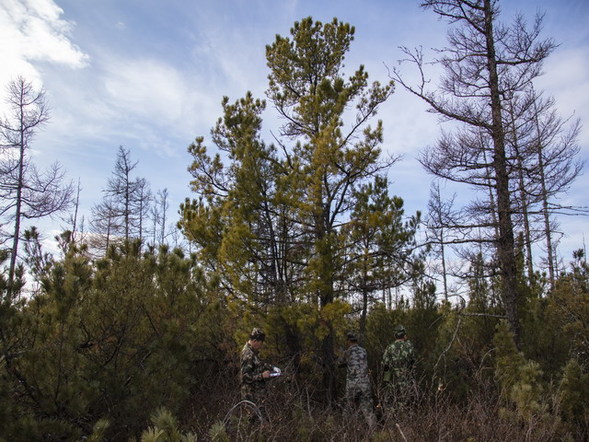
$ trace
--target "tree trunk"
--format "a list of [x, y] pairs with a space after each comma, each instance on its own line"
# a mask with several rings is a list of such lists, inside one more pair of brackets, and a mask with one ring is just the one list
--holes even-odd
[[502, 296], [508, 321], [518, 346], [520, 342], [520, 330], [518, 310], [518, 297], [517, 268], [514, 248], [515, 244], [511, 214], [511, 205], [505, 146], [505, 133], [502, 120], [502, 108], [493, 35], [493, 17], [491, 13], [491, 0], [485, 0], [485, 20], [489, 78], [492, 120], [492, 135], [494, 155], [493, 160], [493, 165], [495, 173], [495, 188], [497, 200], [497, 205], [499, 234], [496, 244], [502, 282]]

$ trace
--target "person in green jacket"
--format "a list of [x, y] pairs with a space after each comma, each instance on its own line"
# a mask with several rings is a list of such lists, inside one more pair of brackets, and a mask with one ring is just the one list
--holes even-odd
[[262, 361], [259, 356], [259, 352], [263, 345], [265, 340], [265, 334], [260, 328], [254, 328], [251, 333], [241, 352], [240, 364], [241, 362], [240, 376], [241, 394], [242, 400], [247, 400], [253, 402], [259, 408], [261, 412], [264, 412], [264, 403], [266, 399], [266, 382], [272, 378], [273, 366]]
[[393, 409], [397, 409], [401, 408], [409, 403], [415, 390], [414, 370], [415, 358], [415, 351], [413, 345], [409, 339], [405, 327], [398, 325], [395, 329], [395, 341], [388, 345], [383, 355], [382, 363], [383, 375], [384, 405]]

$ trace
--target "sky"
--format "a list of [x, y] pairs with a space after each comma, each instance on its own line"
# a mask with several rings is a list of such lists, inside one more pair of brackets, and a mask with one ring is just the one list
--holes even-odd
[[[4, 99], [6, 85], [19, 74], [45, 90], [52, 120], [36, 134], [32, 144], [33, 160], [41, 169], [56, 161], [66, 169], [68, 179], [82, 184], [80, 211], [88, 223], [91, 207], [99, 202], [113, 169], [119, 145], [130, 150], [132, 160], [138, 161], [135, 173], [149, 182], [153, 192], [168, 189], [171, 208], [168, 218], [176, 221], [179, 204], [187, 197], [191, 198], [188, 145], [201, 135], [211, 150], [210, 130], [221, 115], [221, 100], [225, 95], [233, 102], [251, 91], [256, 98], [265, 98], [268, 71], [264, 47], [274, 41], [276, 35], [288, 36], [293, 23], [307, 16], [326, 23], [336, 17], [355, 26], [355, 39], [345, 60], [348, 75], [362, 63], [374, 81], [388, 82], [390, 70], [402, 56], [401, 47], [423, 47], [427, 54], [445, 44], [447, 25], [432, 12], [421, 9], [417, 0], [197, 0], [0, 0], [0, 115], [5, 114]], [[509, 23], [518, 11], [531, 22], [537, 12], [545, 13], [543, 37], [554, 39], [559, 45], [544, 65], [545, 74], [537, 81], [537, 88], [554, 97], [562, 117], [580, 118], [584, 126], [578, 138], [583, 162], [589, 158], [589, 0], [502, 0], [501, 22]], [[416, 159], [419, 151], [435, 142], [443, 126], [421, 101], [399, 88], [378, 111], [385, 129], [383, 152], [403, 156], [390, 170], [391, 193], [404, 198], [407, 215], [426, 210], [432, 178], [425, 174]], [[564, 235], [560, 251], [569, 261], [571, 251], [584, 245], [588, 217], [570, 217], [559, 219]], [[563, 198], [563, 203], [588, 207], [589, 174], [585, 172]], [[63, 220], [35, 221], [46, 238], [51, 238], [65, 227]], [[264, 116], [268, 131], [280, 124], [270, 105]]]

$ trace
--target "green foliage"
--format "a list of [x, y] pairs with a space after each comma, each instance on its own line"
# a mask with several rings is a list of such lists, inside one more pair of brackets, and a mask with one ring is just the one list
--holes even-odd
[[493, 350], [493, 338], [496, 326], [503, 311], [494, 301], [492, 285], [484, 275], [484, 263], [481, 254], [474, 257], [471, 263], [468, 282], [468, 303], [454, 306], [447, 302], [442, 303], [438, 311], [437, 332], [427, 340], [434, 346], [423, 353], [426, 372], [431, 373], [431, 377], [438, 380], [442, 389], [456, 401], [466, 402], [471, 394], [483, 391], [492, 380], [493, 367], [490, 356]]
[[408, 312], [407, 319], [405, 324], [411, 337], [415, 342], [417, 353], [425, 355], [430, 354], [434, 345], [440, 318], [438, 308], [436, 301], [436, 288], [434, 284], [420, 277], [413, 279], [413, 301], [414, 307]]
[[34, 225], [32, 228], [25, 231], [24, 236], [25, 257], [24, 261], [34, 278], [38, 281], [41, 276], [49, 272], [53, 263], [53, 260], [50, 254], [43, 252], [38, 231]]
[[424, 257], [413, 253], [413, 247], [416, 243], [415, 236], [420, 219], [419, 212], [407, 221], [403, 221], [404, 211], [402, 198], [389, 196], [389, 184], [387, 178], [376, 175], [373, 182], [362, 185], [353, 193], [354, 203], [350, 221], [342, 230], [342, 235], [345, 239], [343, 246], [348, 248], [348, 256], [345, 267], [346, 279], [352, 290], [357, 291], [360, 295], [360, 333], [364, 332], [367, 311], [375, 302], [376, 294], [383, 293], [396, 289], [418, 274], [421, 269], [417, 263]]
[[196, 435], [192, 433], [183, 434], [179, 429], [177, 420], [170, 411], [164, 408], [160, 408], [151, 416], [151, 420], [154, 425], [143, 432], [141, 438], [141, 442], [196, 442], [198, 439]]
[[110, 425], [109, 421], [105, 419], [102, 419], [97, 421], [94, 425], [92, 433], [86, 439], [86, 441], [91, 442], [101, 442], [106, 440], [106, 431]]
[[[555, 289], [549, 298], [547, 308], [547, 312], [554, 325], [550, 329], [559, 336], [559, 342], [568, 352], [567, 356], [576, 358], [585, 369], [589, 366], [589, 267], [582, 251], [578, 251], [574, 254], [575, 260], [571, 265], [571, 271], [563, 275], [557, 282]], [[561, 367], [566, 362], [561, 359]]]
[[[12, 309], [13, 319], [20, 318], [13, 328], [14, 340], [20, 347], [17, 358], [10, 357], [5, 369], [10, 382], [0, 398], [20, 397], [18, 403], [6, 408], [0, 419], [11, 422], [0, 435], [37, 434], [33, 439], [47, 439], [49, 433], [67, 435], [73, 439], [85, 434], [111, 439], [141, 428], [151, 412], [146, 404], [157, 404], [179, 410], [187, 403], [195, 385], [199, 385], [199, 361], [216, 360], [221, 355], [208, 343], [217, 341], [220, 334], [218, 304], [207, 299], [207, 285], [193, 259], [188, 259], [178, 250], [171, 252], [164, 246], [157, 255], [151, 252], [142, 255], [136, 245], [128, 244], [118, 249], [113, 247], [106, 257], [94, 263], [73, 247], [63, 261], [55, 262], [47, 272], [41, 275], [42, 290], [26, 304]], [[107, 427], [99, 422], [106, 417], [111, 424]]]
[[[308, 18], [295, 23], [288, 37], [277, 36], [274, 42], [266, 46], [267, 65], [270, 69], [267, 97], [284, 122], [276, 138], [281, 151], [273, 144], [266, 144], [261, 138], [262, 114], [267, 104], [248, 93], [233, 103], [226, 97], [222, 99], [223, 113], [210, 134], [218, 152], [210, 156], [201, 136], [188, 149], [194, 159], [189, 170], [193, 177], [191, 185], [198, 197], [184, 204], [179, 225], [196, 248], [205, 269], [214, 271], [223, 289], [221, 295], [233, 302], [244, 302], [241, 314], [256, 319], [267, 314], [273, 306], [287, 306], [301, 302], [318, 309], [303, 320], [290, 321], [285, 318], [274, 324], [286, 332], [290, 354], [301, 351], [300, 331], [313, 325], [311, 347], [305, 352], [317, 355], [323, 368], [326, 391], [332, 391], [334, 347], [350, 302], [359, 289], [367, 294], [402, 284], [405, 270], [396, 264], [408, 261], [419, 216], [403, 224], [402, 199], [389, 197], [384, 171], [392, 161], [380, 160], [383, 127], [379, 120], [373, 128], [369, 124], [378, 108], [393, 92], [393, 84], [370, 83], [362, 65], [349, 78], [344, 75], [344, 59], [354, 37], [354, 27], [335, 19], [327, 24]], [[349, 229], [345, 227], [356, 202], [365, 193], [381, 208], [382, 216], [366, 221], [361, 201]], [[372, 231], [381, 237], [370, 245], [380, 256], [378, 262], [368, 258], [359, 245]], [[362, 303], [362, 332], [369, 301]], [[350, 106], [355, 108], [357, 117], [348, 123]], [[374, 179], [374, 186], [362, 187]]]
[[[262, 116], [267, 104], [248, 93], [237, 101], [222, 100], [223, 112], [212, 131], [212, 142], [220, 152], [210, 155], [201, 137], [190, 146], [192, 183], [197, 198], [184, 204], [179, 225], [196, 249], [192, 255], [165, 247], [143, 251], [141, 242], [128, 242], [110, 247], [102, 259], [92, 259], [84, 249], [62, 236], [64, 256], [58, 260], [43, 252], [37, 231], [27, 232], [27, 261], [40, 288], [28, 298], [22, 295], [24, 268], [20, 267], [10, 291], [4, 273], [0, 272], [0, 440], [125, 440], [141, 435], [141, 441], [189, 441], [201, 437], [221, 441], [230, 440], [222, 419], [239, 397], [239, 353], [253, 326], [264, 328], [267, 338], [261, 357], [283, 369], [283, 376], [273, 380], [267, 407], [270, 438], [285, 440], [365, 439], [410, 438], [476, 440], [477, 432], [502, 439], [548, 435], [582, 439], [587, 436], [589, 272], [583, 253], [577, 252], [570, 272], [562, 275], [550, 295], [542, 298], [542, 287], [520, 276], [521, 349], [517, 347], [498, 298], [498, 280], [487, 276], [489, 266], [481, 252], [471, 263], [467, 302], [438, 304], [435, 284], [427, 277], [423, 254], [414, 252], [420, 213], [404, 221], [403, 199], [391, 196], [380, 152], [383, 125], [367, 126], [379, 106], [392, 92], [392, 85], [369, 84], [363, 66], [345, 78], [343, 61], [354, 37], [354, 28], [336, 19], [326, 24], [308, 18], [294, 24], [290, 37], [279, 37], [266, 48], [270, 72], [267, 96], [285, 122], [276, 138], [279, 148], [262, 140]], [[344, 376], [335, 369], [335, 358], [348, 330], [358, 331], [368, 354], [375, 395], [378, 399], [382, 355], [398, 324], [404, 324], [417, 352], [418, 401], [396, 420], [399, 426], [370, 435], [337, 408]], [[346, 125], [349, 107], [355, 107], [358, 119]]]
[[545, 389], [542, 378], [543, 374], [538, 363], [530, 360], [526, 360], [522, 353], [518, 352], [513, 339], [513, 335], [509, 330], [506, 321], [501, 321], [498, 325], [494, 341], [496, 348], [496, 364], [495, 375], [501, 386], [501, 393], [506, 402], [513, 404], [513, 408], [502, 408], [502, 416], [508, 419], [518, 419], [528, 424], [539, 421], [546, 421], [550, 419], [547, 397], [544, 393]]
[[224, 423], [219, 421], [214, 423], [209, 430], [209, 437], [212, 442], [232, 442], [227, 432]]
[[[429, 352], [418, 351], [424, 371], [427, 375], [425, 379], [431, 380], [445, 390], [447, 394], [456, 400], [463, 400], [468, 389], [468, 372], [467, 357], [464, 353], [465, 345], [464, 340], [468, 338], [463, 325], [464, 319], [458, 310], [454, 308], [448, 303], [443, 303], [439, 310], [440, 320], [437, 326], [437, 339], [429, 339], [429, 345], [433, 346]], [[415, 343], [421, 347], [424, 345], [417, 339]]]
[[495, 376], [500, 386], [501, 396], [505, 399], [509, 399], [514, 386], [520, 381], [520, 368], [524, 366], [526, 362], [522, 353], [518, 351], [515, 343], [513, 334], [510, 330], [509, 326], [506, 321], [500, 321], [497, 326], [497, 331], [493, 339], [495, 350]]
[[582, 253], [576, 252], [575, 260], [571, 265], [571, 271], [562, 274], [556, 282], [554, 289], [545, 297], [541, 297], [536, 294], [527, 298], [527, 304], [523, 307], [522, 332], [523, 340], [522, 349], [528, 357], [539, 362], [544, 372], [551, 378], [555, 378], [571, 358], [577, 359], [583, 367], [589, 366], [589, 294], [587, 282], [589, 278], [589, 272]]
[[397, 324], [406, 324], [407, 314], [404, 310], [388, 310], [384, 304], [380, 303], [375, 305], [370, 311], [367, 318], [366, 330], [364, 344], [368, 354], [369, 369], [374, 375], [375, 385], [379, 386], [382, 376], [382, 369], [381, 364], [382, 356], [388, 344], [394, 341], [394, 329]]
[[[323, 309], [306, 302], [269, 306], [265, 309], [254, 309], [244, 303], [220, 297], [215, 281], [207, 278], [193, 256], [185, 257], [180, 250], [140, 253], [138, 246], [111, 250], [106, 258], [94, 262], [74, 247], [65, 257], [40, 274], [41, 290], [29, 301], [3, 305], [3, 332], [3, 358], [0, 362], [4, 383], [0, 384], [0, 436], [7, 440], [51, 440], [53, 434], [65, 439], [122, 440], [141, 433], [143, 440], [168, 440], [197, 435], [183, 432], [188, 427], [223, 441], [223, 428], [213, 429], [213, 423], [224, 416], [237, 393], [236, 376], [238, 353], [253, 325], [264, 327], [268, 337], [262, 356], [284, 369], [285, 377], [273, 382], [272, 394], [284, 394], [278, 404], [295, 402], [290, 432], [318, 439], [341, 430], [338, 414], [325, 413], [314, 392], [322, 380], [321, 341], [331, 325], [335, 343], [344, 341], [345, 331], [358, 328], [360, 322], [351, 305], [339, 299]], [[368, 311], [364, 344], [369, 353], [369, 364], [377, 389], [382, 351], [393, 338], [395, 324], [404, 324], [417, 350], [423, 401], [434, 400], [430, 383], [441, 378], [445, 390], [435, 393], [454, 403], [471, 404], [476, 394], [491, 402], [500, 395], [503, 410], [495, 416], [508, 428], [543, 428], [574, 439], [586, 434], [586, 398], [589, 381], [582, 365], [576, 357], [564, 369], [531, 361], [518, 351], [507, 323], [499, 322], [492, 343], [489, 330], [498, 319], [474, 313], [499, 313], [480, 290], [466, 306], [434, 303], [431, 286], [423, 281], [415, 285], [416, 295], [412, 303], [399, 302], [394, 310], [378, 303]], [[536, 327], [542, 318], [542, 332], [564, 346], [562, 353], [582, 356], [584, 305], [586, 298], [579, 283], [570, 284], [572, 275], [566, 274], [550, 297], [535, 305], [539, 320], [522, 322], [528, 327]], [[493, 354], [497, 391], [482, 376], [489, 367], [489, 354]], [[147, 425], [153, 410], [160, 406], [170, 411], [155, 413], [161, 417]], [[284, 407], [277, 407], [278, 422], [284, 422]], [[564, 330], [575, 330], [567, 342]]]
[[513, 385], [510, 398], [515, 404], [517, 414], [524, 420], [529, 421], [539, 416], [543, 418], [546, 417], [547, 407], [543, 397], [542, 372], [540, 369], [539, 364], [533, 361], [527, 361], [519, 370], [519, 380]]
[[578, 361], [574, 359], [570, 359], [564, 369], [558, 392], [558, 401], [561, 415], [565, 421], [582, 425], [586, 428], [589, 424], [587, 420], [589, 416], [589, 405], [586, 398], [589, 397], [589, 373], [584, 373]]

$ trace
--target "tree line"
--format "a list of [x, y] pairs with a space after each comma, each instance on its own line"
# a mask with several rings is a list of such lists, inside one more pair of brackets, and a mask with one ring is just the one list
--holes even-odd
[[[343, 378], [334, 364], [346, 331], [356, 329], [368, 353], [377, 397], [382, 376], [379, 361], [397, 323], [404, 323], [417, 349], [420, 393], [416, 405], [403, 416], [382, 416], [381, 438], [399, 429], [402, 435], [441, 437], [442, 430], [456, 438], [481, 437], [586, 438], [589, 416], [584, 400], [588, 391], [588, 268], [583, 250], [576, 252], [568, 268], [558, 265], [555, 215], [584, 212], [585, 208], [561, 206], [557, 197], [571, 186], [583, 166], [577, 159], [580, 122], [559, 117], [554, 100], [539, 93], [533, 84], [556, 43], [540, 39], [541, 15], [530, 27], [519, 15], [510, 26], [500, 22], [497, 1], [423, 1], [423, 7], [449, 20], [448, 45], [436, 61], [444, 71], [439, 88], [430, 90], [422, 52], [404, 49], [418, 76], [394, 68], [387, 82], [371, 81], [363, 65], [346, 75], [344, 61], [354, 39], [355, 27], [335, 19], [324, 24], [309, 17], [295, 23], [288, 38], [279, 35], [265, 48], [269, 75], [265, 101], [248, 92], [242, 99], [222, 98], [222, 114], [210, 134], [213, 150], [201, 135], [189, 147], [192, 196], [181, 205], [178, 227], [189, 247], [171, 247], [166, 242], [167, 193], [159, 192], [156, 205], [146, 180], [132, 175], [136, 164], [121, 146], [102, 201], [92, 210], [91, 234], [81, 235], [74, 222], [60, 237], [61, 257], [45, 254], [36, 229], [20, 231], [20, 220], [76, 207], [73, 185], [58, 187], [45, 207], [31, 202], [49, 195], [28, 193], [37, 180], [26, 156], [33, 131], [46, 121], [43, 99], [22, 78], [13, 84], [10, 97], [38, 97], [31, 101], [14, 101], [13, 109], [29, 119], [2, 120], [2, 213], [13, 230], [2, 234], [13, 242], [1, 255], [8, 265], [1, 277], [0, 356], [3, 437], [12, 440], [102, 438], [156, 440], [158, 433], [179, 438], [226, 438], [223, 417], [237, 399], [238, 352], [252, 326], [263, 326], [268, 336], [267, 357], [284, 366], [286, 375], [275, 387], [276, 402], [290, 406], [271, 408], [275, 435], [322, 440], [337, 434], [363, 434], [337, 413]], [[405, 214], [403, 199], [390, 193], [389, 170], [400, 158], [382, 155], [383, 122], [375, 119], [380, 106], [401, 85], [455, 125], [422, 151], [420, 162], [435, 178], [427, 214]], [[473, 200], [462, 207], [441, 193], [439, 182], [455, 182], [472, 190]], [[264, 140], [262, 115], [270, 106], [282, 122], [271, 143]], [[465, 285], [463, 301], [449, 302], [454, 290], [450, 277]], [[545, 249], [546, 272], [541, 271], [534, 253], [536, 244]], [[25, 266], [39, 287], [25, 296]], [[55, 166], [48, 182], [58, 184], [62, 178]], [[459, 268], [449, 252], [462, 257]], [[25, 216], [27, 205], [39, 211]]]

